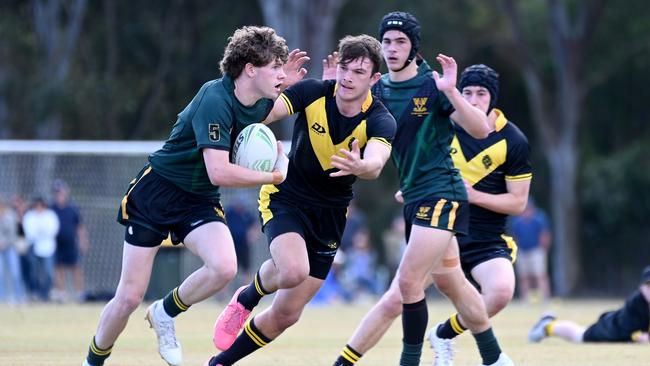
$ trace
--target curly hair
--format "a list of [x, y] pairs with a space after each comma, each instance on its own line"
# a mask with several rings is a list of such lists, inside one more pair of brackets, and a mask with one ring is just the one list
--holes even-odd
[[236, 30], [233, 35], [229, 38], [229, 42], [225, 49], [223, 58], [220, 62], [220, 70], [223, 75], [227, 75], [234, 79], [240, 76], [246, 64], [249, 63], [257, 67], [262, 67], [276, 60], [280, 60], [285, 63], [288, 57], [288, 47], [284, 38], [278, 36], [274, 30], [268, 27], [245, 26]]
[[348, 35], [339, 41], [339, 62], [344, 65], [359, 58], [368, 58], [373, 64], [373, 74], [379, 71], [382, 61], [381, 45], [378, 40], [371, 36], [362, 33], [361, 35], [353, 36]]

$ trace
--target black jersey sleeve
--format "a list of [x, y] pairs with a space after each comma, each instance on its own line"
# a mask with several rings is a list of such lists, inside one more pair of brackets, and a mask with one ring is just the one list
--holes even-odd
[[302, 111], [315, 100], [324, 96], [324, 92], [329, 84], [336, 83], [332, 80], [325, 80], [325, 81], [314, 79], [305, 79], [288, 88], [280, 95], [280, 99], [285, 103], [289, 115], [291, 115]]
[[512, 122], [508, 122], [506, 139], [508, 144], [508, 148], [506, 161], [504, 165], [505, 175], [505, 179], [508, 181], [517, 181], [530, 180], [532, 177], [532, 168], [530, 160], [530, 146], [526, 137]]
[[368, 141], [377, 141], [385, 144], [390, 147], [396, 132], [396, 122], [394, 118], [381, 102], [377, 101], [377, 104], [368, 118], [368, 132], [367, 130]]

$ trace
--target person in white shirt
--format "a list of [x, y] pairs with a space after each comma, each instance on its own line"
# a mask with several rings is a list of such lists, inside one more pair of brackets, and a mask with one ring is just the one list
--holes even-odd
[[39, 299], [43, 301], [49, 301], [50, 291], [52, 286], [52, 282], [54, 270], [54, 255], [56, 248], [56, 238], [59, 228], [59, 221], [55, 212], [47, 207], [45, 202], [42, 198], [38, 197], [34, 199], [33, 207], [25, 213], [23, 220], [23, 228], [25, 233], [25, 237], [29, 245], [31, 267], [32, 271], [31, 274]]

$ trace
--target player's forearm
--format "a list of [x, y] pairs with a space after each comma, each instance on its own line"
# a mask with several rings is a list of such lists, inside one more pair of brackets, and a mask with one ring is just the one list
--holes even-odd
[[210, 180], [212, 184], [221, 187], [247, 187], [268, 184], [276, 184], [281, 182], [283, 176], [278, 172], [264, 172], [251, 170], [234, 164], [228, 164], [218, 169], [212, 169], [209, 173]]
[[491, 194], [478, 191], [474, 191], [470, 198], [470, 203], [498, 213], [509, 215], [516, 215], [520, 214], [524, 211], [526, 204], [526, 200], [519, 197], [511, 193], [495, 194]]
[[367, 180], [372, 180], [377, 178], [380, 174], [383, 168], [384, 162], [378, 157], [373, 158], [362, 159], [363, 165], [364, 166], [363, 171], [358, 174], [357, 173], [357, 177]]
[[471, 104], [464, 99], [458, 90], [454, 88], [450, 91], [446, 91], [445, 94], [455, 110], [452, 114], [452, 119], [457, 123], [469, 134], [474, 138], [481, 139], [487, 137], [490, 132], [488, 122], [487, 115], [477, 108], [472, 106]]

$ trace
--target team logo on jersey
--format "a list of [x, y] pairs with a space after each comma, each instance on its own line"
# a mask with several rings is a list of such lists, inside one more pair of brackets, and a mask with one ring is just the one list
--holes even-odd
[[208, 127], [209, 139], [214, 142], [218, 142], [220, 139], [220, 127], [217, 123], [212, 123], [208, 125]]
[[483, 156], [482, 161], [483, 166], [487, 169], [493, 164], [493, 162], [490, 156], [486, 154], [486, 155]]
[[429, 217], [429, 212], [431, 208], [432, 207], [421, 206], [423, 207], [419, 207], [418, 211], [416, 214], [416, 218], [421, 219], [428, 219]]
[[335, 241], [328, 243], [327, 246], [328, 248], [333, 249], [337, 249], [338, 247], [338, 243]]
[[413, 102], [415, 106], [411, 114], [413, 115], [420, 116], [428, 115], [429, 113], [425, 105], [426, 105], [427, 101], [428, 101], [428, 97], [423, 97], [419, 98], [413, 98]]
[[326, 131], [324, 127], [316, 122], [314, 122], [314, 123], [311, 127], [311, 129], [315, 131], [316, 133], [320, 134], [324, 134]]
[[225, 215], [223, 211], [222, 209], [221, 211], [221, 209], [217, 207], [213, 207], [215, 212], [216, 212], [217, 216], [223, 219], [225, 219]]
[[354, 137], [353, 137], [349, 140], [348, 145], [348, 150], [351, 151], [352, 151], [352, 146], [353, 142], [357, 139]]

